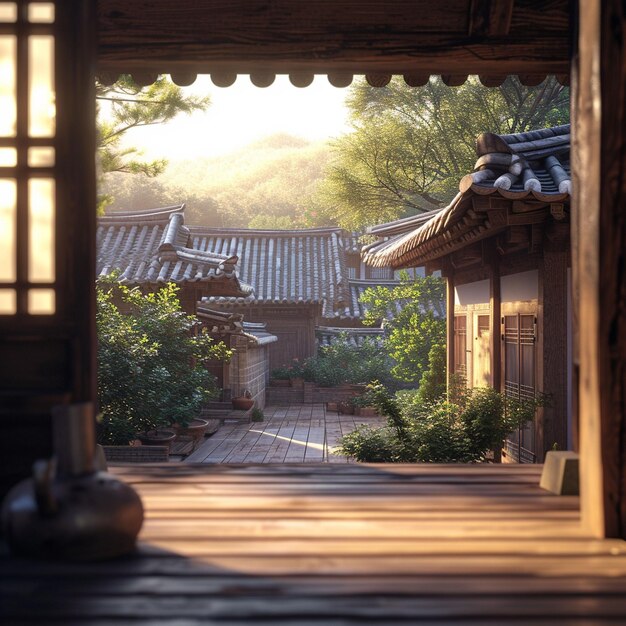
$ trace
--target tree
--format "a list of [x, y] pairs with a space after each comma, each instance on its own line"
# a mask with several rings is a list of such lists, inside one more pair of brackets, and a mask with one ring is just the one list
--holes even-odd
[[[109, 114], [105, 119], [100, 110], [97, 128], [99, 165], [102, 175], [112, 172], [119, 172], [136, 174], [140, 173], [150, 177], [159, 176], [168, 162], [164, 159], [149, 161], [140, 159], [141, 153], [136, 147], [122, 147], [122, 138], [130, 129], [147, 126], [166, 123], [181, 113], [190, 113], [208, 108], [210, 102], [209, 97], [185, 96], [181, 88], [169, 81], [165, 76], [161, 76], [149, 87], [141, 87], [134, 82], [130, 75], [123, 75], [112, 85], [108, 87], [96, 81], [96, 98], [101, 102], [109, 102]], [[105, 196], [100, 199], [100, 209], [111, 203], [111, 196]]]
[[381, 286], [367, 288], [359, 300], [367, 307], [363, 324], [372, 325], [384, 318], [386, 331], [385, 346], [389, 356], [396, 362], [391, 371], [395, 377], [406, 382], [414, 382], [419, 384], [429, 364], [429, 354], [433, 346], [445, 344], [445, 284], [443, 280], [432, 276], [410, 279], [407, 273], [403, 271], [399, 285], [391, 289]]
[[494, 89], [483, 87], [476, 77], [470, 77], [463, 86], [449, 88], [438, 78], [432, 78], [423, 88], [409, 88], [401, 78], [395, 78], [386, 88], [373, 88], [363, 81], [355, 84], [347, 100], [351, 113], [353, 131], [333, 142], [334, 160], [328, 169], [325, 182], [321, 188], [319, 204], [326, 207], [326, 214], [346, 228], [354, 229], [443, 206], [457, 193], [460, 178], [472, 170], [476, 160], [475, 141], [478, 135], [486, 131], [501, 134], [520, 132], [569, 122], [569, 90], [558, 83], [552, 76], [537, 87], [524, 87], [516, 77], [509, 77], [500, 88]]

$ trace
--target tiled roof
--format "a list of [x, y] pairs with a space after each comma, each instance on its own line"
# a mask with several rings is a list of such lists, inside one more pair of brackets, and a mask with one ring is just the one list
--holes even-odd
[[341, 339], [345, 339], [349, 343], [354, 346], [361, 346], [366, 339], [372, 339], [378, 344], [382, 344], [385, 331], [381, 328], [349, 328], [318, 326], [315, 331], [318, 347], [324, 346], [328, 346]]
[[326, 318], [361, 318], [359, 306], [354, 303], [346, 266], [346, 254], [357, 252], [360, 248], [357, 237], [339, 228], [323, 228], [296, 230], [213, 229], [192, 226], [190, 230], [191, 245], [199, 251], [212, 250], [226, 256], [237, 256], [240, 260], [239, 268], [241, 279], [253, 287], [255, 293], [248, 298], [208, 297], [205, 302], [211, 306], [223, 307], [244, 306], [252, 303], [265, 304], [318, 304], [322, 306], [322, 315]]
[[96, 271], [97, 277], [104, 277], [115, 271], [120, 273], [120, 282], [131, 285], [160, 284], [168, 282], [180, 283], [195, 282], [213, 283], [217, 292], [228, 295], [246, 296], [251, 293], [251, 287], [240, 283], [236, 271], [237, 255], [220, 254], [209, 248], [198, 250], [189, 246], [189, 229], [184, 224], [184, 204], [140, 212], [120, 212], [110, 213], [98, 219], [97, 238], [97, 256]]
[[478, 160], [473, 171], [461, 180], [459, 193], [447, 207], [431, 213], [377, 226], [368, 231], [382, 239], [363, 247], [362, 257], [365, 262], [376, 267], [390, 266], [396, 268], [422, 264], [505, 229], [508, 224], [507, 219], [498, 221], [491, 219], [489, 211], [478, 212], [472, 199], [477, 196], [490, 196], [494, 199], [493, 208], [497, 208], [497, 199], [534, 201], [538, 207], [545, 207], [546, 203], [568, 203], [571, 191], [569, 155], [570, 125], [558, 127], [510, 135], [482, 134], [477, 141]]
[[260, 323], [244, 322], [242, 313], [230, 312], [226, 312], [213, 309], [201, 304], [197, 309], [197, 316], [210, 333], [220, 335], [229, 335], [234, 334], [241, 335], [247, 338], [249, 343], [259, 345], [265, 345], [277, 341], [278, 337], [267, 331], [265, 323]]
[[[350, 315], [346, 316], [357, 319], [361, 319], [365, 316], [366, 306], [358, 300], [368, 288], [383, 287], [389, 289], [399, 286], [399, 281], [395, 280], [389, 280], [385, 281], [373, 279], [367, 280], [362, 280], [350, 279]], [[395, 309], [389, 311], [387, 317], [391, 319], [402, 307], [402, 302], [395, 302]]]

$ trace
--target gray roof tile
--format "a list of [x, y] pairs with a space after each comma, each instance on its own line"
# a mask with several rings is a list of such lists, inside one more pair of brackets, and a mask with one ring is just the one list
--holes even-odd
[[169, 282], [179, 283], [196, 282], [215, 283], [215, 287], [220, 293], [245, 296], [251, 293], [250, 287], [240, 283], [236, 271], [237, 256], [218, 254], [210, 249], [196, 250], [189, 247], [189, 230], [184, 224], [184, 204], [138, 212], [112, 212], [98, 219], [96, 277], [104, 277], [115, 271], [119, 272], [121, 283], [132, 285], [157, 284]]

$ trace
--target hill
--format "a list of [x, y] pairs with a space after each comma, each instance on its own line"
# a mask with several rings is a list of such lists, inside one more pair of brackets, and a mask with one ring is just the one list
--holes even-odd
[[108, 174], [101, 190], [115, 197], [111, 209], [140, 209], [163, 205], [187, 202], [187, 223], [227, 226], [286, 227], [304, 225], [314, 219], [311, 215], [312, 198], [330, 159], [330, 148], [326, 142], [311, 142], [289, 135], [279, 134], [270, 136], [224, 156], [171, 162], [162, 175], [154, 179], [124, 174]]

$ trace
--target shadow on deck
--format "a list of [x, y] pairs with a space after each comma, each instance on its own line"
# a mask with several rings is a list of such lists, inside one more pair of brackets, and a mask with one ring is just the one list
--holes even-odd
[[552, 496], [538, 488], [540, 466], [441, 466], [292, 464], [237, 465], [173, 464], [166, 466], [117, 467], [112, 471], [136, 486], [146, 506], [146, 521], [135, 556], [95, 565], [64, 565], [23, 561], [1, 557], [3, 623], [88, 624], [356, 624], [426, 623], [447, 624], [527, 624], [622, 623], [626, 612], [626, 543], [585, 539], [579, 527], [578, 498]]

